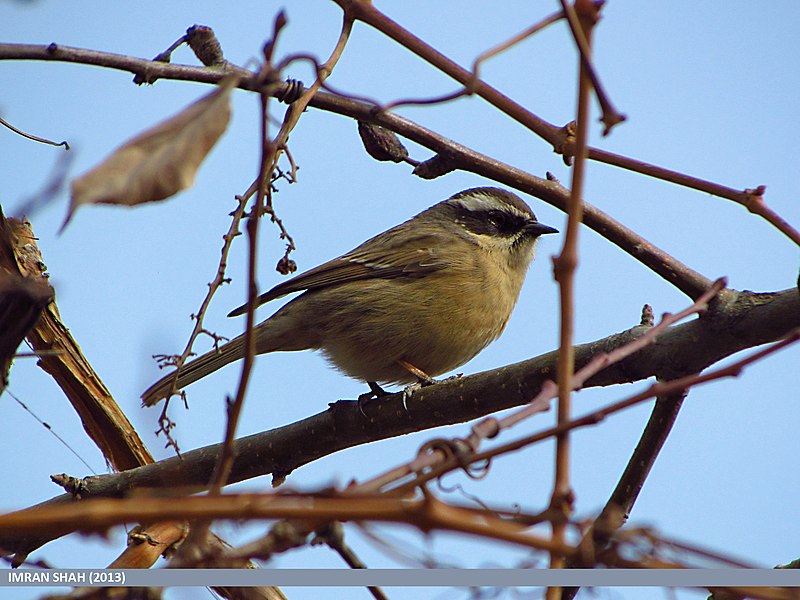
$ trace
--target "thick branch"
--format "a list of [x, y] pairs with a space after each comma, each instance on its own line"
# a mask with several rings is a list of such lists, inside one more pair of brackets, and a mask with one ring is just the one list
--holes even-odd
[[[424, 388], [406, 400], [408, 411], [404, 408], [403, 394], [394, 394], [366, 407], [367, 419], [354, 402], [340, 402], [323, 412], [293, 424], [237, 440], [235, 461], [229, 482], [236, 482], [271, 473], [280, 477], [304, 464], [345, 448], [439, 426], [467, 421], [503, 409], [529, 402], [547, 379], [555, 374], [556, 351], [542, 356], [494, 370]], [[760, 294], [745, 292], [724, 291], [704, 317], [669, 329], [652, 345], [599, 373], [586, 386], [602, 386], [636, 381], [655, 376], [668, 380], [688, 372], [697, 372], [738, 351], [778, 339], [800, 324], [800, 299], [795, 288], [780, 293]], [[199, 490], [207, 484], [219, 451], [219, 444], [188, 452], [182, 456], [120, 473], [81, 479], [79, 492], [81, 496], [123, 496], [135, 488], [187, 486]], [[613, 350], [643, 333], [647, 327], [639, 326], [595, 342], [576, 347], [575, 354], [578, 369], [598, 353]], [[9, 553], [31, 551], [55, 537], [38, 535], [18, 537], [0, 536], [0, 547]], [[65, 494], [37, 506], [73, 501]]]

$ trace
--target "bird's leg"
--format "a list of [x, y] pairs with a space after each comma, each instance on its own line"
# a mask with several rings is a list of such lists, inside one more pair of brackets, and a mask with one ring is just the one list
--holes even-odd
[[[417, 390], [438, 382], [420, 369], [405, 360], [399, 359], [396, 362], [417, 378], [417, 382], [407, 386], [403, 390], [403, 406], [408, 414], [407, 400]], [[367, 402], [373, 399], [377, 399], [391, 394], [384, 390], [375, 382], [367, 381], [370, 391], [359, 395], [358, 400], [359, 411], [366, 417], [364, 406]]]
[[437, 381], [420, 369], [405, 360], [399, 359], [396, 361], [399, 364], [417, 378], [417, 382], [407, 386], [403, 389], [403, 405], [406, 412], [408, 414], [407, 400], [412, 396], [414, 392], [420, 389], [437, 383]]
[[363, 398], [365, 401], [374, 398], [390, 395], [390, 393], [382, 389], [376, 382], [368, 381], [367, 384], [370, 388], [370, 392], [367, 392], [359, 396], [359, 400]]
[[417, 386], [416, 389], [437, 383], [436, 380], [431, 377], [423, 371], [405, 360], [399, 359], [396, 361], [399, 364], [417, 378], [418, 380], [417, 384], [411, 384]]

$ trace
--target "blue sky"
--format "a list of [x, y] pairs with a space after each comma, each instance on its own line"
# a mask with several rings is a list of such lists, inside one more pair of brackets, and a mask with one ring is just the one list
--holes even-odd
[[[604, 140], [594, 126], [592, 144], [737, 188], [767, 184], [767, 203], [797, 227], [800, 223], [796, 102], [799, 78], [796, 32], [800, 9], [796, 3], [646, 3], [610, 0], [596, 34], [596, 61], [609, 94], [629, 119]], [[98, 372], [157, 458], [171, 454], [154, 434], [158, 412], [139, 408], [139, 394], [160, 375], [151, 354], [180, 352], [191, 329], [190, 313], [195, 312], [214, 273], [234, 194], [243, 193], [257, 172], [257, 98], [237, 92], [231, 126], [198, 175], [195, 186], [167, 202], [135, 208], [82, 208], [62, 235], [56, 235], [68, 207], [66, 193], [31, 217], [56, 290], [60, 313]], [[634, 510], [630, 523], [653, 525], [661, 532], [768, 566], [795, 559], [800, 525], [790, 509], [800, 492], [797, 470], [798, 348], [792, 348], [730, 380], [693, 390]], [[460, 190], [490, 182], [461, 172], [427, 182], [410, 175], [410, 167], [375, 162], [362, 151], [353, 121], [310, 109], [290, 139], [293, 156], [300, 166], [298, 184], [281, 188], [275, 206], [299, 245], [294, 257], [301, 269], [313, 267]], [[798, 249], [769, 225], [734, 203], [592, 162], [584, 197], [709, 278], [725, 275], [734, 288], [771, 292], [791, 287], [797, 278]], [[137, 88], [127, 73], [64, 63], [1, 62], [0, 115], [22, 129], [73, 145], [72, 176], [85, 172], [125, 140], [209, 92], [207, 85], [168, 81]], [[3, 41], [62, 44], [152, 58], [196, 22], [213, 27], [230, 61], [252, 65], [281, 5], [275, 2], [82, 4], [0, 2]], [[577, 291], [576, 341], [588, 342], [635, 325], [645, 302], [659, 313], [679, 310], [687, 304], [682, 294], [595, 233], [582, 230]], [[384, 3], [380, 9], [465, 67], [476, 55], [554, 10], [557, 3], [449, 1]], [[365, 387], [329, 369], [318, 355], [306, 352], [260, 357], [239, 431], [246, 434], [289, 423], [324, 409], [328, 401], [357, 396]], [[575, 51], [563, 25], [557, 25], [485, 64], [482, 77], [547, 120], [561, 125], [574, 117]], [[398, 112], [457, 141], [542, 177], [549, 170], [567, 184], [570, 172], [544, 142], [475, 97], [442, 106], [403, 108]], [[6, 394], [0, 398], [0, 436], [7, 459], [0, 464], [0, 477], [20, 484], [0, 497], [0, 509], [23, 508], [60, 492], [49, 480], [50, 473], [88, 474], [85, 466]], [[331, 82], [338, 89], [389, 101], [402, 97], [433, 96], [456, 89], [455, 83], [359, 23]], [[561, 247], [560, 235], [543, 240], [506, 334], [458, 372], [474, 373], [547, 352], [558, 345], [558, 306], [550, 259]], [[604, 505], [648, 417], [646, 404], [575, 435], [574, 476], [578, 515], [591, 516]], [[411, 456], [427, 438], [465, 434], [467, 424], [351, 449], [299, 469], [287, 482], [300, 490], [367, 478]], [[495, 463], [488, 481], [449, 480], [487, 501], [537, 510], [547, 502], [552, 484], [553, 446], [544, 444]], [[18, 359], [11, 373], [11, 391], [73, 447], [100, 474], [106, 466], [58, 388], [30, 359]], [[34, 143], [0, 128], [2, 207], [9, 215], [43, 185], [63, 151]], [[189, 388], [190, 411], [173, 406], [180, 446], [189, 449], [221, 440], [224, 417], [223, 397], [234, 390], [240, 370], [232, 366]], [[512, 566], [527, 558], [523, 552], [393, 528], [387, 534], [405, 553], [458, 566]], [[338, 35], [340, 12], [334, 3], [302, 0], [285, 5], [289, 22], [278, 49], [280, 55], [303, 51], [326, 57]], [[121, 550], [125, 536], [120, 530], [109, 542], [72, 536], [45, 546], [35, 556], [63, 568], [107, 565]], [[221, 290], [208, 314], [208, 326], [232, 338], [243, 324], [224, 315], [245, 298], [246, 249], [242, 239], [234, 248], [230, 268], [233, 284]], [[282, 280], [272, 267], [284, 250], [275, 230], [266, 222], [262, 230], [259, 282], [266, 289]], [[642, 389], [642, 384], [577, 393], [574, 408], [580, 414]], [[341, 566], [328, 550], [311, 548], [279, 556], [272, 566]], [[370, 566], [393, 566], [399, 563], [354, 531], [350, 537]], [[565, 215], [533, 198], [527, 198], [541, 221], [564, 230]], [[259, 530], [224, 524], [219, 533], [233, 540], [251, 539]], [[512, 437], [547, 426], [554, 416], [548, 414], [522, 426]], [[270, 480], [261, 477], [233, 489], [268, 490]], [[288, 74], [310, 83], [313, 73], [300, 65]], [[608, 597], [642, 597], [640, 591], [603, 591]], [[408, 143], [413, 158], [426, 159], [431, 152]], [[314, 597], [314, 590], [290, 590], [290, 598]], [[195, 63], [185, 47], [173, 61]], [[432, 591], [430, 597], [459, 597], [456, 592]], [[172, 590], [168, 598], [189, 598], [191, 592]], [[391, 598], [416, 597], [394, 589]], [[366, 591], [353, 590], [353, 598], [368, 598]], [[278, 303], [258, 313], [267, 317]]]

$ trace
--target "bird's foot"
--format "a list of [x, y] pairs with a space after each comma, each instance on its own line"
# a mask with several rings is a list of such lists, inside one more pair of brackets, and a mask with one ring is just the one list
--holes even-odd
[[407, 401], [415, 392], [421, 389], [438, 383], [438, 381], [426, 374], [426, 373], [410, 364], [405, 361], [400, 360], [399, 363], [417, 378], [417, 382], [407, 386], [403, 390], [403, 397], [402, 395], [403, 406], [407, 415], [410, 416], [408, 408]]
[[[417, 378], [417, 382], [405, 387], [402, 392], [402, 400], [404, 409], [407, 415], [409, 415], [407, 400], [418, 390], [438, 383], [437, 380], [427, 375], [426, 373], [403, 360], [398, 360], [399, 363]], [[359, 410], [364, 417], [368, 418], [364, 409], [367, 403], [385, 396], [391, 395], [391, 393], [384, 390], [375, 382], [367, 381], [370, 391], [359, 395], [357, 400]]]
[[375, 382], [367, 382], [367, 383], [371, 391], [359, 395], [357, 401], [359, 410], [364, 417], [368, 418], [364, 410], [364, 406], [371, 400], [390, 395], [390, 393], [384, 390]]

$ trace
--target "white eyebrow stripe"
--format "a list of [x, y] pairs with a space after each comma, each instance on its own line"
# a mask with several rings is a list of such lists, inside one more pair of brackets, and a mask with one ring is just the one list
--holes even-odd
[[457, 204], [470, 211], [478, 211], [501, 210], [523, 218], [528, 219], [527, 215], [515, 207], [507, 203], [500, 201], [492, 196], [484, 194], [477, 193], [460, 197], [456, 199], [450, 199], [455, 204]]

